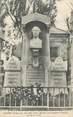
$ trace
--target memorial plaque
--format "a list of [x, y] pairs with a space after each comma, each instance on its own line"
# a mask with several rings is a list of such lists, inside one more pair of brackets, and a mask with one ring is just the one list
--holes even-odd
[[19, 59], [13, 56], [8, 60], [8, 61], [5, 66], [5, 75], [4, 86], [7, 87], [13, 87], [20, 86], [21, 85], [20, 72], [20, 63]]

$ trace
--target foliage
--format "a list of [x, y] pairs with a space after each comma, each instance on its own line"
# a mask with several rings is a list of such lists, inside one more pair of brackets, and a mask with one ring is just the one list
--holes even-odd
[[[1, 98], [0, 103], [1, 101], [0, 105], [3, 106], [5, 102], [5, 106], [10, 106], [8, 105], [13, 106], [22, 106], [20, 105], [25, 106], [25, 105], [28, 106], [47, 106], [48, 104], [47, 99], [49, 99], [49, 106], [54, 107], [52, 106], [59, 107], [64, 107], [64, 105], [65, 103], [65, 106], [69, 106], [69, 94], [64, 94], [66, 93], [61, 92], [56, 95], [52, 94], [50, 91], [51, 91], [53, 90], [49, 90], [49, 91], [48, 90], [49, 89], [39, 86], [39, 84], [36, 85], [39, 87], [32, 87], [34, 86], [28, 87], [21, 87], [11, 88], [9, 92], [4, 95], [5, 96]], [[34, 89], [36, 90], [36, 94], [34, 93]], [[49, 92], [47, 93], [47, 91]], [[60, 106], [59, 104], [60, 102]]]
[[22, 39], [22, 32], [23, 32], [21, 23], [22, 17], [23, 16], [33, 12], [37, 12], [42, 14], [47, 15], [50, 17], [50, 21], [51, 23], [49, 24], [53, 24], [55, 20], [56, 14], [56, 9], [55, 0], [53, 0], [53, 2], [50, 1], [52, 0], [1, 0], [0, 3], [0, 23], [2, 28], [5, 33], [5, 40], [9, 41], [10, 43], [14, 45], [15, 43], [16, 45], [18, 41], [18, 44]]

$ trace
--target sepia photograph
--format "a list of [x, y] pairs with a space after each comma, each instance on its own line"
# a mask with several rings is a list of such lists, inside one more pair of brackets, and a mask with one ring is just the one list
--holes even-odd
[[71, 111], [73, 110], [73, 0], [0, 0], [0, 112], [3, 111], [11, 111], [11, 112], [15, 111], [22, 112], [20, 111], [26, 112], [30, 111], [35, 112], [33, 111], [41, 112], [46, 111], [44, 112]]

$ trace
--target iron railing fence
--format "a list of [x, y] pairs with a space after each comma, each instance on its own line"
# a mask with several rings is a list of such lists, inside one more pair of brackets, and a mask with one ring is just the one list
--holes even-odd
[[41, 107], [56, 108], [73, 108], [73, 92], [71, 91], [71, 87], [36, 87], [30, 86], [32, 87], [4, 87], [0, 89], [1, 93], [0, 98], [0, 108], [9, 107]]

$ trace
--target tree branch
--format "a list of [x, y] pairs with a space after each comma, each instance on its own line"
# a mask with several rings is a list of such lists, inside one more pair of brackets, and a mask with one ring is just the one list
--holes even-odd
[[[12, 14], [7, 3], [5, 1], [5, 5], [9, 15], [12, 20], [14, 24], [17, 24], [15, 28], [18, 27], [19, 31], [18, 29], [17, 37], [18, 35], [20, 30], [21, 35], [22, 37], [22, 33], [21, 29], [18, 24], [16, 19]], [[16, 38], [16, 37], [15, 36], [15, 38]]]

